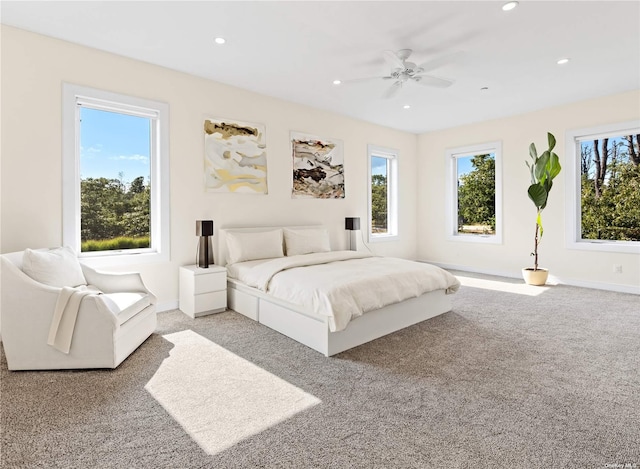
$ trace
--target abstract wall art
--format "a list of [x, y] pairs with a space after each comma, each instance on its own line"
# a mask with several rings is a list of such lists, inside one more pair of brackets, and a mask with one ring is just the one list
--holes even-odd
[[339, 140], [319, 137], [291, 131], [291, 141], [293, 164], [293, 181], [292, 198], [306, 198], [339, 199], [345, 197], [344, 165], [343, 142]]
[[265, 125], [233, 121], [226, 119], [212, 119], [204, 119], [204, 162], [205, 190], [212, 192], [267, 194], [267, 153], [265, 131]]

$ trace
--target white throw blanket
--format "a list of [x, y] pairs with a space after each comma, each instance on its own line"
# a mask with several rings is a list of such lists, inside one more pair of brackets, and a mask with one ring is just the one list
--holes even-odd
[[82, 286], [74, 288], [66, 287], [62, 288], [57, 300], [50, 328], [47, 344], [64, 353], [68, 354], [70, 350], [75, 325], [81, 302], [84, 297], [90, 294], [100, 293], [100, 291], [91, 286]]
[[242, 276], [241, 281], [281, 299], [303, 306], [318, 314], [328, 316], [330, 331], [342, 331], [352, 319], [373, 310], [439, 289], [452, 293], [461, 286], [456, 277], [440, 268], [429, 264], [394, 258], [376, 257], [366, 253], [350, 251], [335, 251], [279, 258], [257, 265]]

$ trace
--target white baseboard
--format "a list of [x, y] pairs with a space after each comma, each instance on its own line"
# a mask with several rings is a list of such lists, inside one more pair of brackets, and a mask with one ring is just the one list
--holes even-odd
[[640, 286], [627, 285], [621, 284], [616, 284], [601, 282], [584, 281], [584, 280], [563, 277], [557, 278], [559, 283], [579, 287], [610, 291], [640, 295]]
[[177, 299], [176, 300], [166, 301], [157, 303], [156, 306], [156, 311], [159, 312], [163, 312], [178, 309], [179, 305], [179, 303]]
[[470, 266], [460, 265], [445, 263], [435, 262], [426, 260], [422, 260], [422, 262], [428, 263], [442, 268], [448, 270], [454, 270], [491, 275], [510, 278], [521, 278], [521, 274], [518, 270], [518, 272], [505, 271], [481, 268], [478, 268]]
[[[561, 277], [550, 275], [549, 280], [549, 284], [560, 284], [586, 288], [611, 291], [625, 293], [640, 295], [640, 286], [589, 281], [565, 277]], [[427, 261], [421, 261], [449, 270], [453, 270], [505, 277], [510, 278], [521, 278], [521, 272], [505, 271], [473, 267], [469, 266], [444, 263]]]

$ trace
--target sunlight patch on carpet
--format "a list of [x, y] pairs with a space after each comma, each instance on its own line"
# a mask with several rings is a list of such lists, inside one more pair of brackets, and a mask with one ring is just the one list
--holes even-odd
[[524, 295], [531, 296], [537, 296], [549, 290], [550, 286], [536, 286], [528, 285], [520, 281], [515, 280], [512, 282], [498, 281], [472, 277], [468, 277], [458, 274], [456, 274], [462, 285], [470, 287]]
[[145, 388], [205, 451], [212, 455], [222, 451], [241, 441], [320, 403], [320, 400], [205, 338], [190, 329], [162, 336], [175, 345]]

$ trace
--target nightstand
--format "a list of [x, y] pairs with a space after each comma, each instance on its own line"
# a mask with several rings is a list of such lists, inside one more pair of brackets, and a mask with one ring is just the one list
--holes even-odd
[[193, 318], [214, 313], [225, 311], [227, 304], [227, 273], [226, 268], [215, 265], [210, 265], [209, 268], [201, 268], [194, 265], [180, 267], [179, 280], [179, 306], [181, 311]]

